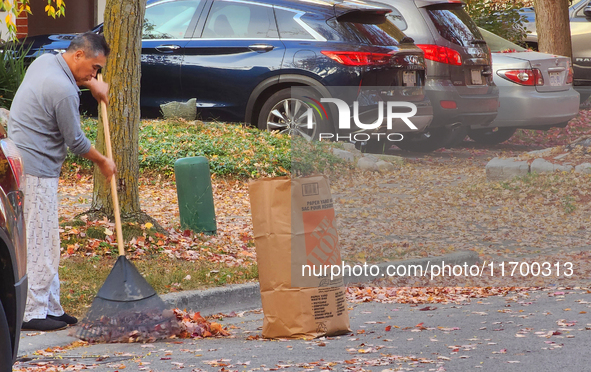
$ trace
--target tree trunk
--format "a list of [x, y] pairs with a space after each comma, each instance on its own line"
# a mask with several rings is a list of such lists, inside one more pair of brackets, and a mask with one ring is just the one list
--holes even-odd
[[[139, 144], [141, 56], [141, 33], [146, 4], [146, 0], [107, 0], [104, 17], [105, 21], [104, 35], [112, 50], [103, 72], [105, 81], [109, 83], [109, 96], [108, 115], [114, 160], [117, 166], [116, 180], [122, 220], [143, 222], [150, 219], [140, 210], [138, 178], [139, 172], [138, 148]], [[96, 166], [94, 172], [94, 180], [93, 201], [89, 215], [98, 218], [104, 216], [113, 219], [113, 206], [109, 183], [107, 183]], [[105, 153], [104, 132], [103, 127], [99, 123], [96, 146], [101, 153]]]
[[541, 52], [572, 57], [572, 47], [570, 30], [569, 13], [568, 8], [570, 4], [569, 0], [535, 0], [534, 6], [536, 17], [536, 27], [538, 39], [538, 50]]

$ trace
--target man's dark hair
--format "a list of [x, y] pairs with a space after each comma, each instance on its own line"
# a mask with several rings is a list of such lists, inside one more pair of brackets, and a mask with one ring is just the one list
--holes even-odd
[[78, 35], [73, 38], [67, 50], [71, 52], [72, 51], [83, 50], [88, 57], [92, 58], [96, 57], [100, 54], [103, 54], [107, 58], [110, 52], [110, 48], [102, 34], [97, 34], [89, 31]]

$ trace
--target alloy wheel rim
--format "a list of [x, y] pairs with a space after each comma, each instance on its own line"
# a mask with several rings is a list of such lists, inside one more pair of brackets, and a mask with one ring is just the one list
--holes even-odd
[[288, 134], [291, 136], [300, 136], [310, 141], [314, 138], [317, 128], [316, 117], [312, 113], [311, 118], [312, 129], [308, 129], [308, 112], [311, 107], [306, 103], [296, 98], [288, 98], [277, 102], [270, 111], [267, 118], [267, 130], [272, 131], [278, 131], [283, 134]]

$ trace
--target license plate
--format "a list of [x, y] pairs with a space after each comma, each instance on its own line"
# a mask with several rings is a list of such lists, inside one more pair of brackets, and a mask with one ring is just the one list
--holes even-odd
[[561, 78], [561, 74], [557, 72], [558, 73], [549, 73], [550, 83], [551, 86], [561, 86], [562, 84]]
[[472, 84], [475, 85], [481, 85], [483, 84], [482, 79], [481, 70], [477, 69], [473, 69], [472, 71], [471, 69], [471, 74]]
[[403, 74], [403, 80], [404, 86], [415, 86], [416, 84], [416, 73], [413, 71], [404, 71]]

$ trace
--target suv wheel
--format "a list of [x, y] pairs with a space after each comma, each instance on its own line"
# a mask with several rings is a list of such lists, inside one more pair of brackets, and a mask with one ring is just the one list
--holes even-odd
[[7, 371], [11, 371], [12, 361], [11, 338], [9, 328], [3, 307], [0, 303], [0, 371], [3, 372]]
[[516, 128], [488, 128], [486, 129], [471, 130], [468, 136], [474, 141], [478, 143], [492, 145], [501, 143], [507, 140], [512, 137], [516, 130]]
[[[327, 118], [320, 115], [307, 101], [305, 97], [292, 97], [291, 87], [279, 91], [270, 96], [263, 105], [259, 114], [258, 123], [258, 128], [263, 130], [276, 131], [294, 136], [301, 136], [308, 140], [317, 140], [320, 133], [333, 133], [328, 124]], [[312, 128], [308, 129], [308, 109], [312, 110]]]
[[461, 142], [465, 136], [465, 129], [460, 126], [459, 127], [449, 128], [445, 127], [435, 128], [427, 128], [427, 130], [417, 135], [407, 136], [401, 141], [395, 143], [402, 150], [414, 152], [431, 152], [441, 148], [454, 145]]

